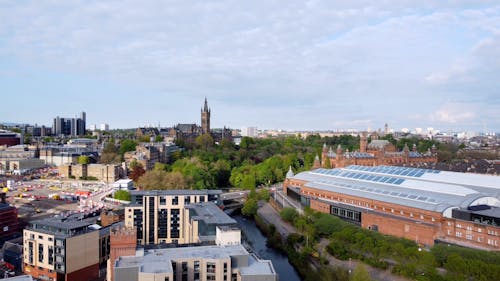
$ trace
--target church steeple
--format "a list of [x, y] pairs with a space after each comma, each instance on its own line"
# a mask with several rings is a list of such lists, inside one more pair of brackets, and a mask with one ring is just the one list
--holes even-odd
[[210, 134], [210, 117], [211, 111], [209, 107], [208, 106], [207, 98], [205, 96], [204, 106], [201, 112], [201, 124], [202, 134]]

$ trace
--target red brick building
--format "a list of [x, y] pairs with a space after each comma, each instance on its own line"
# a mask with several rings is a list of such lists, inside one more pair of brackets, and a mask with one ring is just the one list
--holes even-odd
[[136, 247], [137, 233], [136, 229], [132, 228], [120, 227], [115, 227], [111, 229], [110, 236], [110, 253], [108, 262], [107, 267], [107, 281], [114, 281], [114, 276], [113, 278], [114, 272], [115, 262], [122, 256], [131, 256], [135, 255], [136, 251]]
[[437, 241], [441, 241], [481, 249], [500, 250], [500, 177], [496, 176], [469, 174], [412, 168], [384, 166], [369, 167], [357, 165], [352, 165], [344, 168], [328, 169], [321, 168], [287, 177], [283, 186], [287, 195], [300, 199], [302, 204], [318, 211], [334, 215], [365, 228], [386, 234], [409, 239], [423, 245], [431, 246]]
[[406, 145], [403, 151], [398, 152], [393, 144], [386, 140], [381, 140], [377, 139], [376, 135], [372, 135], [372, 141], [368, 143], [367, 134], [363, 133], [360, 138], [360, 150], [352, 152], [348, 150], [343, 150], [339, 144], [335, 152], [324, 144], [320, 162], [318, 157], [314, 164], [314, 168], [324, 167], [340, 168], [352, 165], [370, 166], [383, 165], [396, 165], [403, 164], [426, 163], [437, 163], [437, 155], [434, 150], [429, 150], [425, 153], [418, 153], [414, 145], [411, 151]]
[[14, 237], [19, 231], [19, 225], [18, 212], [16, 208], [10, 205], [5, 202], [5, 193], [0, 193], [0, 244], [3, 244], [3, 242]]
[[21, 135], [13, 132], [4, 131], [0, 131], [0, 146], [2, 146], [4, 145], [8, 147], [9, 146], [13, 146], [21, 144]]

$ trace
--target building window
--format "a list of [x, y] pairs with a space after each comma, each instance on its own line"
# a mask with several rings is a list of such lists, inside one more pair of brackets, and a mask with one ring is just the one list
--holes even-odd
[[178, 196], [174, 196], [172, 199], [172, 205], [178, 205]]
[[480, 233], [482, 233], [482, 228], [478, 228], [477, 231]]
[[53, 246], [49, 246], [48, 249], [48, 264], [53, 265], [54, 260], [53, 253], [54, 255], [54, 251]]
[[483, 237], [479, 237], [478, 236], [477, 241], [482, 243], [483, 241]]
[[182, 272], [182, 281], [187, 281], [188, 279], [188, 273], [187, 262], [182, 262], [181, 266]]
[[473, 236], [469, 234], [467, 234], [466, 237], [467, 240], [472, 240], [473, 238]]
[[456, 226], [456, 228], [461, 228], [462, 227], [461, 224], [457, 223]]
[[[211, 275], [215, 276], [216, 268], [216, 264], [212, 262], [207, 262], [206, 267], [207, 265], [206, 273], [207, 271], [207, 275]], [[215, 280], [214, 278], [213, 280]]]
[[39, 244], [38, 255], [38, 260], [39, 262], [43, 262], [43, 253], [44, 249], [43, 244]]
[[461, 238], [462, 237], [462, 233], [457, 231], [456, 233], [456, 237]]
[[467, 230], [470, 231], [472, 231], [472, 227], [471, 226], [467, 226]]
[[190, 204], [190, 201], [191, 197], [189, 196], [185, 196], [184, 199], [184, 204]]

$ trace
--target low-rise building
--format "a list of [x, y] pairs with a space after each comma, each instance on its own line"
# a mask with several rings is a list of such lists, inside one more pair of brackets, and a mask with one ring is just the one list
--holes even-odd
[[39, 154], [38, 148], [34, 146], [22, 145], [15, 145], [17, 146], [5, 147], [0, 148], [0, 174], [23, 174], [33, 169], [37, 169], [45, 166], [45, 162], [37, 158]]
[[278, 280], [276, 272], [271, 261], [267, 260], [262, 260], [251, 254], [241, 245], [221, 246], [210, 246], [188, 247], [169, 249], [159, 249], [139, 251], [135, 256], [122, 256], [115, 262], [114, 273], [114, 280], [127, 281], [166, 280], [172, 281], [191, 280], [206, 280], [225, 281], [229, 280], [242, 281], [274, 281]]
[[283, 186], [284, 192], [315, 210], [334, 215], [365, 228], [385, 234], [405, 238], [426, 246], [432, 246], [437, 241], [462, 245], [468, 247], [500, 251], [500, 177], [496, 176], [452, 172], [404, 167], [384, 166], [376, 166], [372, 167], [356, 165], [352, 165], [344, 168], [328, 169], [321, 168], [296, 174], [288, 174]]
[[74, 164], [72, 165], [63, 165], [59, 167], [59, 176], [66, 178], [74, 178], [79, 179], [94, 178], [101, 181], [108, 183], [114, 182], [125, 175], [125, 174], [121, 165], [105, 164]]

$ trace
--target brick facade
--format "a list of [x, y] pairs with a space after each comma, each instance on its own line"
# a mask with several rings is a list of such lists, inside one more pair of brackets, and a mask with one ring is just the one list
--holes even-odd
[[289, 188], [300, 189], [300, 196], [308, 199], [311, 208], [322, 213], [331, 213], [331, 206], [344, 206], [348, 209], [361, 211], [361, 227], [378, 231], [380, 233], [409, 239], [421, 245], [432, 246], [438, 240], [468, 247], [490, 250], [500, 250], [500, 226], [487, 225], [453, 218], [444, 217], [442, 213], [385, 202], [363, 197], [359, 197], [305, 186], [306, 181], [291, 178], [287, 178], [282, 186], [285, 193]]

